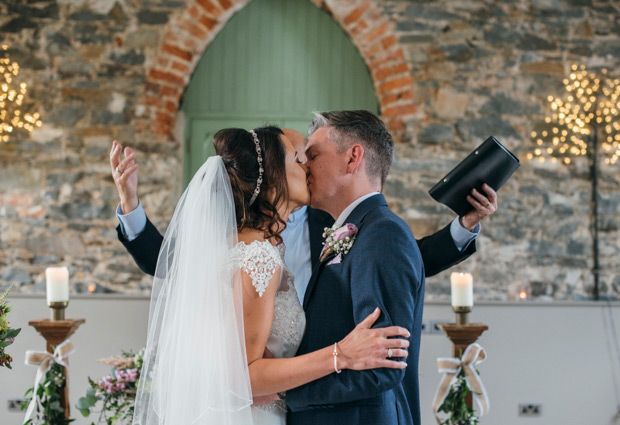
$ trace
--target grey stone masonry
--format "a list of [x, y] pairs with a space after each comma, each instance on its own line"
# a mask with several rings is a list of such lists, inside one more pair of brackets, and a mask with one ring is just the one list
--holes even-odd
[[[563, 96], [563, 84], [572, 64], [582, 64], [595, 71], [606, 67], [615, 78], [620, 78], [620, 6], [617, 1], [489, 0], [369, 0], [387, 17], [409, 65], [417, 111], [405, 119], [406, 132], [397, 145], [385, 192], [392, 209], [406, 221], [418, 239], [449, 223], [455, 215], [428, 195], [428, 189], [487, 137], [492, 134], [521, 159], [521, 167], [499, 192], [499, 211], [482, 225], [477, 254], [453, 270], [473, 273], [476, 300], [513, 300], [521, 287], [529, 287], [532, 298], [543, 300], [590, 300], [593, 288], [593, 259], [590, 172], [585, 157], [568, 164], [529, 161], [526, 155], [537, 147], [529, 134], [551, 113], [546, 96]], [[143, 100], [149, 98], [148, 74], [152, 70], [172, 19], [186, 9], [191, 1], [39, 0], [33, 1], [7, 0], [0, 3], [0, 44], [9, 45], [8, 54], [21, 65], [20, 77], [28, 83], [28, 105], [41, 114], [44, 126], [29, 135], [18, 135], [0, 146], [0, 290], [14, 283], [21, 293], [42, 293], [45, 289], [44, 268], [60, 264], [69, 265], [72, 291], [86, 291], [89, 286], [99, 292], [149, 294], [151, 278], [140, 272], [117, 239], [115, 211], [118, 201], [108, 162], [108, 151], [115, 138], [134, 147], [140, 160], [140, 199], [153, 222], [164, 232], [182, 188], [183, 145], [153, 130], [155, 117], [149, 115]], [[620, 295], [620, 165], [601, 164], [599, 177], [600, 265], [601, 297], [619, 299]], [[450, 300], [449, 271], [427, 280], [427, 300]], [[229, 0], [204, 0], [218, 9]]]

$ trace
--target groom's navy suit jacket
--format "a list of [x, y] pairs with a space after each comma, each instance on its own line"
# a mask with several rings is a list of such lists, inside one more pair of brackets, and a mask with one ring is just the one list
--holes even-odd
[[307, 323], [306, 331], [297, 355], [305, 354], [330, 345], [342, 339], [360, 322], [378, 306], [382, 312], [374, 327], [397, 325], [408, 329], [411, 333], [408, 363], [406, 370], [384, 368], [361, 371], [344, 370], [341, 374], [333, 374], [286, 392], [286, 401], [291, 411], [288, 416], [288, 425], [373, 424], [419, 424], [418, 360], [424, 293], [424, 266], [417, 244], [408, 226], [387, 208], [387, 203], [382, 195], [376, 195], [367, 199], [355, 208], [346, 221], [359, 227], [357, 237], [349, 253], [343, 256], [341, 263], [330, 264], [333, 254], [315, 266], [304, 299]]

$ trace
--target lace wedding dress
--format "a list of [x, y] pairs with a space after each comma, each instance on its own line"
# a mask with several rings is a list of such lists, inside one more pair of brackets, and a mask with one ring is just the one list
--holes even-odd
[[[294, 284], [294, 277], [284, 263], [284, 245], [277, 247], [265, 241], [254, 241], [248, 245], [243, 242], [238, 243], [232, 250], [230, 259], [233, 268], [246, 272], [252, 279], [252, 283], [258, 293], [262, 296], [273, 274], [281, 269], [281, 276], [275, 300], [275, 309], [272, 327], [266, 348], [277, 358], [286, 358], [294, 356], [301, 342], [305, 327], [305, 317], [303, 309], [300, 304]], [[286, 425], [286, 405], [282, 399], [265, 405], [252, 406], [252, 414], [254, 421], [254, 425]]]

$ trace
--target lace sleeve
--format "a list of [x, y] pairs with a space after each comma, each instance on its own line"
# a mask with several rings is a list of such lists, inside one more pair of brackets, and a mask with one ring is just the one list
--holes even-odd
[[268, 286], [270, 280], [273, 276], [283, 264], [280, 256], [277, 250], [272, 246], [268, 244], [251, 244], [248, 248], [243, 260], [240, 266], [241, 270], [248, 274], [252, 278], [252, 283], [261, 298]]

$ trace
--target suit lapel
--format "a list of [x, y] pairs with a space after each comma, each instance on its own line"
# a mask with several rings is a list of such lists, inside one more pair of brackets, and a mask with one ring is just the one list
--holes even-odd
[[[322, 211], [309, 209], [309, 222], [313, 267], [313, 271], [304, 296], [303, 308], [306, 309], [317, 281], [323, 268], [335, 255], [335, 253], [330, 254], [323, 261], [319, 261], [319, 256], [323, 240], [322, 235], [325, 225], [318, 226], [318, 221], [312, 219], [313, 212]], [[364, 218], [368, 212], [375, 208], [382, 206], [388, 206], [382, 194], [371, 197], [365, 200], [356, 207], [344, 222], [354, 224], [358, 227], [358, 232], [361, 231]], [[318, 250], [315, 256], [315, 249], [319, 249]]]
[[323, 245], [323, 239], [322, 234], [325, 227], [331, 227], [335, 220], [326, 212], [308, 207], [308, 220], [311, 255], [311, 262], [313, 269], [315, 268], [318, 263], [319, 258]]

